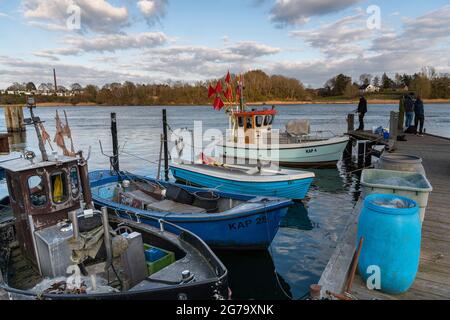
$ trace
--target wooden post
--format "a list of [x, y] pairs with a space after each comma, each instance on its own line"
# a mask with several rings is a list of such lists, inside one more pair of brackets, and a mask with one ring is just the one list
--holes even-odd
[[365, 154], [366, 150], [366, 141], [358, 141], [358, 146], [357, 150], [358, 154], [357, 158], [358, 160], [358, 167], [364, 167], [365, 160], [366, 156]]
[[118, 134], [117, 136], [117, 120], [116, 113], [111, 113], [111, 129], [113, 148], [113, 153], [112, 162], [111, 164], [115, 172], [120, 172], [119, 157]]
[[397, 139], [398, 133], [398, 129], [399, 123], [398, 125], [399, 119], [399, 113], [397, 112], [391, 111], [390, 115], [390, 119], [389, 142], [389, 148], [391, 151], [395, 150], [396, 146]]
[[5, 119], [6, 125], [8, 132], [17, 132], [26, 131], [24, 123], [23, 108], [20, 106], [6, 106], [4, 109]]
[[355, 114], [351, 113], [353, 114], [348, 114], [347, 117], [347, 121], [348, 127], [347, 132], [355, 131], [354, 130], [354, 126]]
[[405, 100], [403, 95], [400, 99], [399, 104], [399, 117], [398, 126], [398, 130], [402, 131], [404, 130], [404, 126], [405, 112], [404, 104]]
[[164, 149], [164, 167], [165, 181], [169, 181], [169, 173], [168, 154], [168, 142], [167, 123], [167, 114], [166, 109], [163, 109], [162, 111], [163, 123], [163, 129]]

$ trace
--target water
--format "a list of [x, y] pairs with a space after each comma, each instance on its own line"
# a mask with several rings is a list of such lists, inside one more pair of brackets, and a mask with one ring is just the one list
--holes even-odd
[[[218, 254], [229, 270], [230, 274], [230, 283], [234, 298], [253, 299], [285, 299], [287, 294], [297, 299], [303, 297], [308, 291], [310, 284], [317, 283], [324, 268], [337, 243], [338, 238], [359, 195], [359, 175], [349, 174], [344, 165], [338, 169], [314, 170], [317, 177], [309, 194], [309, 199], [292, 207], [285, 218], [269, 252], [219, 252]], [[76, 149], [86, 151], [91, 147], [89, 166], [91, 170], [109, 168], [109, 160], [101, 154], [98, 140], [102, 141], [104, 152], [110, 155], [112, 147], [110, 132], [110, 112], [116, 112], [118, 120], [119, 142], [123, 149], [120, 159], [121, 169], [147, 175], [156, 175], [159, 154], [161, 126], [161, 107], [65, 107], [74, 139]], [[345, 116], [357, 107], [349, 105], [303, 105], [279, 107], [279, 115], [275, 122], [275, 128], [281, 128], [288, 120], [300, 118], [309, 119], [313, 130], [330, 130], [337, 134], [344, 133], [347, 127]], [[227, 117], [209, 107], [188, 107], [168, 107], [168, 120], [171, 128], [193, 127], [193, 120], [203, 121], [203, 129], [216, 128], [222, 129], [228, 126]], [[426, 105], [426, 123], [427, 132], [450, 137], [450, 105]], [[366, 128], [382, 126], [388, 127], [389, 112], [398, 109], [395, 105], [369, 106], [369, 112], [366, 117]], [[29, 127], [27, 133], [13, 136], [10, 142], [15, 144], [13, 150], [29, 149], [38, 152], [35, 132]], [[46, 130], [53, 136], [55, 131], [54, 126], [55, 108], [44, 108], [38, 108], [36, 113], [45, 123]], [[4, 114], [0, 110], [0, 131], [5, 131]], [[5, 194], [7, 189], [4, 184], [0, 186], [0, 193]]]

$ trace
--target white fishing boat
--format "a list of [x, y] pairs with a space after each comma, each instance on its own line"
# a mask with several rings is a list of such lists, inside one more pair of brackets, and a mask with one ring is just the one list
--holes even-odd
[[274, 132], [272, 125], [277, 112], [276, 108], [246, 111], [238, 107], [234, 109], [228, 109], [228, 115], [230, 119], [230, 129], [231, 135], [222, 143], [218, 145], [220, 154], [227, 158], [236, 158], [255, 163], [256, 161], [273, 162], [277, 163], [281, 166], [298, 167], [334, 167], [341, 158], [349, 139], [347, 136], [335, 136], [329, 132], [321, 132], [311, 133], [308, 121], [302, 120], [295, 120], [288, 123], [284, 132]]
[[[259, 161], [275, 163], [282, 166], [299, 167], [326, 167], [335, 166], [340, 159], [349, 141], [349, 137], [345, 136], [328, 135], [324, 132], [311, 133], [309, 122], [305, 120], [293, 120], [288, 123], [284, 132], [271, 128], [277, 112], [274, 105], [270, 110], [266, 108], [249, 110], [244, 101], [244, 80], [242, 75], [236, 77], [237, 83], [234, 97], [233, 92], [232, 76], [228, 73], [224, 81], [227, 90], [222, 91], [223, 85], [220, 79], [215, 88], [209, 87], [208, 97], [214, 98], [214, 109], [221, 110], [224, 106], [229, 119], [229, 129], [227, 137], [217, 144], [219, 154], [227, 158], [225, 162], [229, 163], [228, 159], [241, 159], [245, 161], [244, 164], [255, 164]], [[223, 103], [222, 96], [226, 99], [227, 104]]]

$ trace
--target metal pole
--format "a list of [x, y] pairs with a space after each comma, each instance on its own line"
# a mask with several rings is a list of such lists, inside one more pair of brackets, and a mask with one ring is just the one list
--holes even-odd
[[31, 119], [35, 128], [38, 140], [38, 144], [42, 157], [43, 162], [48, 161], [48, 156], [46, 151], [45, 146], [43, 142], [42, 136], [38, 126], [38, 123], [36, 123], [34, 115], [33, 108], [35, 106], [29, 105], [30, 115], [31, 115]]
[[160, 147], [159, 156], [158, 165], [157, 176], [157, 180], [159, 180], [161, 176], [161, 169], [162, 155], [163, 143], [164, 139], [162, 133], [160, 136]]
[[164, 153], [164, 165], [165, 181], [169, 181], [169, 173], [168, 154], [168, 143], [167, 124], [167, 114], [166, 109], [163, 109], [162, 112], [163, 121], [163, 125]]
[[115, 172], [120, 172], [119, 157], [118, 134], [117, 136], [117, 120], [116, 113], [111, 113], [111, 129], [113, 148], [113, 161], [112, 165]]
[[102, 220], [104, 231], [104, 239], [107, 257], [107, 262], [105, 267], [105, 271], [107, 271], [112, 264], [113, 255], [112, 252], [112, 243], [111, 236], [109, 231], [109, 227], [108, 210], [106, 207], [102, 207], [101, 210]]

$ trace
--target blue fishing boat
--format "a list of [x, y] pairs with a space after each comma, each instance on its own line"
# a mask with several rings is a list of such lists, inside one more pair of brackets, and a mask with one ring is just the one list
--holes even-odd
[[266, 168], [260, 167], [251, 167], [223, 164], [196, 164], [178, 162], [170, 164], [170, 169], [172, 174], [177, 181], [183, 182], [194, 185], [211, 188], [226, 192], [232, 192], [262, 196], [280, 197], [297, 200], [301, 200], [305, 198], [312, 182], [315, 176], [313, 172]]
[[121, 217], [152, 225], [156, 224], [154, 218], [162, 219], [180, 226], [196, 234], [212, 247], [220, 249], [267, 249], [278, 231], [281, 218], [286, 215], [288, 208], [293, 203], [289, 200], [270, 197], [262, 197], [229, 193], [215, 190], [180, 185], [127, 173], [114, 174], [108, 170], [91, 172], [89, 176], [94, 201], [96, 205], [108, 207], [110, 211]]

